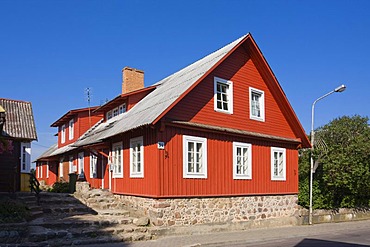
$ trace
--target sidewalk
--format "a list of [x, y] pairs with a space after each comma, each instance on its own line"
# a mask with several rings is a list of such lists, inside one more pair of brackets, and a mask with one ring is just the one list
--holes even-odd
[[179, 246], [183, 247], [202, 246], [226, 246], [234, 244], [240, 244], [242, 243], [246, 245], [264, 241], [285, 238], [291, 238], [302, 237], [306, 238], [326, 233], [333, 233], [338, 234], [347, 232], [349, 228], [350, 230], [364, 229], [370, 229], [370, 220], [365, 220], [363, 221], [356, 221], [337, 223], [329, 223], [310, 226], [290, 226], [274, 228], [255, 229], [233, 232], [220, 232], [208, 234], [184, 236], [166, 237], [154, 240], [143, 242], [138, 242], [122, 245], [113, 245], [115, 246], [150, 247]]

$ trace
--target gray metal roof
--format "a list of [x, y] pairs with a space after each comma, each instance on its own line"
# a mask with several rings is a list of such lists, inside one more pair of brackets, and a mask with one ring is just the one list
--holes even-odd
[[38, 161], [62, 154], [66, 153], [73, 150], [77, 149], [77, 147], [73, 146], [70, 144], [66, 146], [60, 148], [59, 149], [57, 144], [53, 144], [53, 145], [37, 158], [36, 161]]
[[41, 160], [45, 158], [50, 157], [52, 153], [56, 151], [58, 147], [57, 143], [54, 144], [50, 147], [36, 159], [36, 161], [39, 160]]
[[8, 99], [0, 98], [0, 105], [4, 108], [6, 116], [6, 121], [4, 125], [2, 135], [14, 138], [26, 139], [31, 140], [37, 140], [37, 136], [34, 118], [31, 103], [23, 101]]
[[73, 145], [82, 146], [99, 142], [105, 139], [138, 127], [151, 124], [154, 121], [184, 93], [205, 74], [248, 35], [245, 35], [240, 38], [203, 58], [177, 72], [154, 84], [157, 86], [155, 90], [149, 94], [139, 102], [129, 111], [123, 114], [117, 116], [104, 123], [101, 124], [87, 134], [80, 137]]

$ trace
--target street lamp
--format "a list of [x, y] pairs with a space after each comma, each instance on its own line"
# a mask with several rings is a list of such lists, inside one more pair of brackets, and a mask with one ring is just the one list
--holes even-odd
[[312, 225], [312, 216], [313, 218], [312, 211], [312, 193], [313, 183], [314, 163], [313, 159], [314, 143], [314, 112], [315, 104], [320, 100], [336, 92], [343, 92], [346, 88], [346, 87], [343, 83], [342, 85], [338, 87], [324, 95], [318, 98], [314, 101], [312, 105], [312, 109], [311, 128], [311, 143], [312, 147], [311, 148], [310, 167], [310, 193], [309, 197], [310, 201], [309, 210], [309, 224]]

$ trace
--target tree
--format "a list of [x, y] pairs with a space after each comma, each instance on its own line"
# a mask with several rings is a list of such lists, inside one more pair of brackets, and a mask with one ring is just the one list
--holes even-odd
[[[315, 150], [313, 154], [314, 161], [319, 159], [319, 165], [314, 174], [313, 193], [313, 207], [332, 209], [342, 207], [357, 207], [370, 206], [370, 128], [368, 124], [369, 118], [356, 115], [352, 117], [345, 116], [335, 119], [326, 125], [315, 130], [315, 139], [319, 140], [315, 144]], [[309, 160], [310, 150], [302, 150], [300, 153], [299, 167], [300, 165], [299, 203], [303, 206], [308, 206], [309, 180], [310, 165]], [[317, 143], [321, 141], [325, 144], [325, 148], [316, 148]]]
[[3, 138], [0, 135], [0, 154], [8, 152], [6, 153], [12, 153], [13, 149], [13, 142], [11, 140], [7, 140]]

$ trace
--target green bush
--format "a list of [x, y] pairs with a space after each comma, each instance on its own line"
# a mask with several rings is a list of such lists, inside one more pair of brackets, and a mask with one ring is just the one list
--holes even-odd
[[69, 193], [69, 183], [67, 182], [57, 182], [53, 184], [52, 189], [51, 187], [48, 191], [50, 192], [59, 193]]
[[25, 205], [15, 200], [8, 198], [0, 198], [0, 223], [15, 223], [22, 222], [26, 220], [30, 217], [30, 214]]

